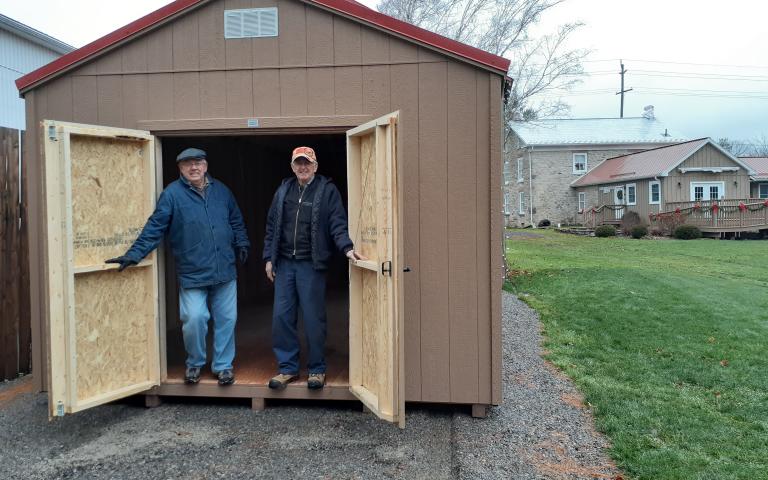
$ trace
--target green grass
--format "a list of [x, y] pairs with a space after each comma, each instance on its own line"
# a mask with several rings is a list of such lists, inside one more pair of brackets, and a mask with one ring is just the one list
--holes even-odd
[[539, 312], [544, 326], [546, 357], [573, 379], [593, 409], [598, 428], [610, 437], [612, 458], [632, 479], [768, 479], [768, 241], [664, 240], [635, 240], [627, 238], [588, 238], [537, 230], [544, 238], [514, 237], [506, 243], [510, 267], [519, 271], [506, 286]]

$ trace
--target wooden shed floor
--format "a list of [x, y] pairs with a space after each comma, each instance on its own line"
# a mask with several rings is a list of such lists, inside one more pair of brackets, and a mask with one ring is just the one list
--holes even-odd
[[331, 300], [327, 303], [328, 311], [328, 337], [325, 350], [327, 367], [326, 386], [320, 392], [309, 391], [307, 387], [307, 375], [304, 344], [302, 349], [300, 378], [282, 391], [269, 390], [267, 386], [270, 378], [277, 373], [277, 363], [271, 348], [271, 306], [252, 306], [240, 309], [236, 334], [236, 354], [234, 364], [236, 382], [234, 386], [219, 387], [216, 378], [210, 370], [211, 344], [211, 333], [209, 328], [209, 363], [204, 367], [199, 385], [184, 385], [185, 354], [180, 327], [167, 331], [167, 379], [159, 389], [158, 394], [174, 395], [279, 398], [322, 398], [345, 399], [349, 388], [347, 301]]

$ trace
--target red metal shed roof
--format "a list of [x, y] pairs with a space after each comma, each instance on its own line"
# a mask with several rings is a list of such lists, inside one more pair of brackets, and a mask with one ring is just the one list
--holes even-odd
[[739, 157], [739, 160], [748, 165], [755, 173], [754, 178], [761, 180], [768, 180], [768, 157]]
[[[496, 71], [506, 76], [510, 60], [442, 36], [373, 10], [353, 0], [301, 0], [336, 12], [340, 14], [380, 28], [446, 52]], [[174, 16], [181, 14], [186, 10], [210, 1], [211, 0], [177, 0], [147, 15], [36, 70], [16, 80], [16, 86], [22, 94], [28, 90], [50, 79], [73, 65], [78, 64], [131, 37]]]

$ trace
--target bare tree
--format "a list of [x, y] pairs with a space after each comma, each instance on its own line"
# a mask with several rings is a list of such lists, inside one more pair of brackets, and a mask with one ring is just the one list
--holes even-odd
[[569, 106], [559, 99], [550, 99], [548, 94], [569, 89], [579, 82], [579, 75], [584, 74], [581, 62], [588, 52], [582, 49], [568, 50], [565, 44], [570, 35], [583, 24], [577, 23], [562, 25], [557, 31], [539, 38], [530, 38], [529, 29], [539, 20], [543, 12], [563, 2], [565, 0], [383, 0], [377, 7], [381, 12], [464, 43], [472, 45], [500, 56], [506, 56], [512, 60], [509, 74], [514, 81], [505, 113], [505, 120], [527, 121], [566, 114]]
[[732, 139], [725, 137], [720, 138], [716, 141], [720, 146], [735, 156], [748, 156], [759, 157], [768, 156], [768, 137], [765, 133], [753, 139], [748, 141]]

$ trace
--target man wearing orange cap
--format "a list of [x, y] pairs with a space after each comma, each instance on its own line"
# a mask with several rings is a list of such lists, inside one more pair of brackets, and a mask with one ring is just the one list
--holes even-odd
[[347, 218], [338, 189], [328, 178], [316, 174], [318, 166], [314, 150], [309, 147], [297, 147], [292, 151], [291, 167], [295, 177], [285, 178], [275, 194], [267, 218], [263, 258], [266, 263], [266, 275], [275, 285], [272, 330], [273, 350], [278, 362], [278, 374], [269, 381], [269, 388], [282, 389], [298, 377], [300, 345], [297, 332], [297, 306], [302, 309], [308, 350], [308, 389], [318, 389], [324, 387], [326, 368], [324, 353], [326, 334], [325, 285], [328, 264], [334, 251], [342, 252], [350, 259], [363, 259], [354, 249], [348, 234]]

